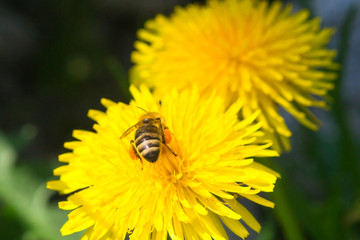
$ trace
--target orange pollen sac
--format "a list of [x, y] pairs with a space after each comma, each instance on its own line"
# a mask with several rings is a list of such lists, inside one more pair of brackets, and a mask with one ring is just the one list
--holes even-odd
[[172, 138], [171, 133], [168, 129], [164, 129], [164, 131], [165, 143], [168, 144], [170, 143]]
[[129, 154], [132, 159], [135, 160], [137, 159], [137, 157], [131, 145], [129, 149]]

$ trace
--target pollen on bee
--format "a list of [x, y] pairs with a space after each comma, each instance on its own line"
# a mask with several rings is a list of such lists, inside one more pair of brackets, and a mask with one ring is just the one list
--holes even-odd
[[164, 133], [165, 143], [168, 144], [171, 142], [172, 138], [171, 133], [168, 129], [164, 129]]
[[132, 146], [130, 146], [129, 148], [129, 152], [128, 150], [130, 157], [134, 160], [138, 159], [137, 158], [137, 157], [134, 151], [133, 150]]

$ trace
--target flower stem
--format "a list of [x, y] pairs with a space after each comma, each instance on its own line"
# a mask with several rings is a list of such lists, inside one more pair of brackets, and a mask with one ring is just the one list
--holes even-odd
[[[285, 185], [284, 187], [283, 183], [281, 179], [277, 181], [273, 194], [272, 192], [270, 195], [275, 204], [274, 210], [277, 219], [283, 231], [285, 239], [292, 240], [305, 240], [305, 237], [304, 237], [294, 213], [285, 190]], [[279, 166], [276, 166], [276, 164], [271, 163], [273, 169], [279, 170]]]

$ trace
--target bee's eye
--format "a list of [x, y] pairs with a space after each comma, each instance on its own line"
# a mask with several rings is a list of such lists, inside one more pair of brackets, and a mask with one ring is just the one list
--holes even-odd
[[144, 119], [142, 120], [143, 124], [147, 124], [151, 122], [153, 120], [150, 118], [146, 118], [148, 119]]
[[156, 118], [157, 121], [161, 121], [161, 118]]

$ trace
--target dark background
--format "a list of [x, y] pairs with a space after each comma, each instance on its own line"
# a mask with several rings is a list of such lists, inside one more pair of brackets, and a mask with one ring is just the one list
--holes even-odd
[[[44, 223], [34, 224], [29, 216], [36, 213], [29, 199], [39, 199], [45, 210], [44, 218], [56, 218], [60, 225], [66, 220], [56, 208], [56, 201], [60, 198], [50, 192], [42, 193], [42, 197], [36, 196], [37, 186], [42, 186], [46, 180], [52, 179], [52, 169], [59, 165], [56, 161], [57, 155], [64, 152], [63, 142], [71, 140], [72, 129], [91, 129], [92, 121], [86, 117], [89, 109], [103, 109], [99, 102], [102, 97], [117, 101], [129, 102], [127, 71], [131, 66], [130, 58], [137, 31], [145, 21], [158, 13], [169, 14], [175, 5], [185, 5], [191, 1], [106, 0], [102, 1], [2, 0], [0, 4], [0, 185], [0, 233], [0, 239], [59, 239], [58, 232], [54, 233], [54, 237], [39, 232]], [[336, 33], [329, 47], [338, 51], [337, 61], [343, 66], [336, 84], [337, 88], [331, 92], [331, 111], [314, 109], [315, 114], [322, 120], [324, 126], [316, 133], [303, 127], [286, 114], [287, 122], [293, 132], [292, 151], [272, 160], [271, 165], [283, 175], [278, 184], [276, 193], [270, 196], [276, 203], [275, 210], [265, 210], [254, 205], [249, 206], [262, 224], [263, 230], [259, 235], [252, 232], [249, 239], [360, 239], [360, 150], [360, 77], [360, 35], [359, 2], [354, 0], [315, 0], [290, 1], [295, 9], [308, 8], [313, 16], [319, 16], [323, 19], [322, 26], [336, 28]], [[4, 161], [14, 158], [9, 175], [5, 173]]]

